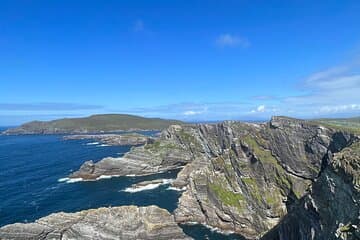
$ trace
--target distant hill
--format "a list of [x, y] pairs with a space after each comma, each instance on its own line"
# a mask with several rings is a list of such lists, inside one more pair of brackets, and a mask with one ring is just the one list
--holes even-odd
[[314, 122], [330, 127], [334, 128], [339, 129], [345, 130], [353, 132], [360, 134], [360, 117], [353, 117], [351, 118], [326, 118], [311, 120]]
[[183, 122], [175, 120], [169, 120], [157, 118], [146, 118], [138, 116], [122, 114], [103, 114], [101, 115], [93, 115], [89, 117], [79, 118], [67, 118], [50, 121], [35, 121], [24, 124], [18, 127], [6, 130], [3, 134], [13, 135], [18, 134], [49, 134], [64, 133], [68, 134], [75, 133], [90, 133], [134, 130], [160, 130], [166, 128], [170, 125], [177, 124], [182, 124]]

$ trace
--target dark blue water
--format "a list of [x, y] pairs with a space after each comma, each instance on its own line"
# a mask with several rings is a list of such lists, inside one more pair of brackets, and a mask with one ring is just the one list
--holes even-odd
[[[167, 190], [168, 186], [164, 185], [152, 190], [130, 193], [122, 191], [134, 183], [146, 180], [165, 178], [175, 178], [178, 171], [174, 171], [143, 177], [122, 177], [107, 179], [91, 182], [66, 183], [57, 181], [79, 168], [84, 161], [89, 160], [97, 161], [108, 156], [121, 156], [130, 150], [130, 146], [114, 146], [100, 147], [96, 145], [85, 145], [93, 140], [79, 140], [63, 141], [61, 135], [36, 135], [4, 136], [0, 135], [0, 226], [16, 222], [30, 222], [52, 213], [61, 211], [70, 212], [105, 206], [133, 205], [145, 206], [155, 204], [172, 212], [176, 208], [178, 199], [181, 193], [173, 190]], [[201, 226], [182, 226], [185, 232], [196, 239], [237, 239], [232, 236], [227, 236], [219, 234]]]

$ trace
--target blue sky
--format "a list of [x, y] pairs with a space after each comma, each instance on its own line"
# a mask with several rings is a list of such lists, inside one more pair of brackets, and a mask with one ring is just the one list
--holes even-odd
[[0, 0], [0, 125], [13, 125], [36, 119], [44, 120], [62, 117], [73, 117], [99, 113], [127, 113], [153, 117], [174, 118], [191, 121], [233, 119], [247, 120], [266, 119], [273, 115], [285, 115], [304, 118], [321, 117], [360, 116], [360, 1], [259, 1], [255, 0], [241, 1], [145, 1], [69, 1], [32, 1]]

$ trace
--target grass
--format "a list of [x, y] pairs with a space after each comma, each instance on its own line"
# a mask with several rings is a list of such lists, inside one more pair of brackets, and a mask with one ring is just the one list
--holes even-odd
[[251, 178], [242, 178], [242, 180], [246, 185], [249, 191], [253, 198], [254, 198], [260, 203], [262, 200], [262, 194], [259, 189], [257, 183], [255, 179]]
[[329, 119], [331, 118], [323, 119], [316, 119], [311, 121], [311, 122], [322, 125], [326, 127], [333, 128], [337, 130], [350, 132], [356, 134], [360, 134], [360, 117], [356, 117], [352, 118], [347, 118]]
[[143, 147], [147, 150], [155, 151], [157, 152], [161, 152], [163, 150], [167, 150], [180, 149], [180, 147], [173, 143], [162, 143], [162, 142], [158, 140], [151, 144], [147, 144]]
[[274, 175], [276, 181], [279, 185], [283, 186], [285, 185], [287, 189], [291, 189], [291, 185], [289, 181], [286, 177], [283, 169], [276, 159], [271, 153], [269, 150], [266, 150], [261, 147], [255, 139], [256, 138], [249, 136], [251, 135], [246, 135], [243, 140], [249, 146], [259, 160], [263, 162], [264, 164], [268, 164], [275, 168], [275, 172], [269, 174], [274, 174], [273, 177]]
[[238, 208], [239, 210], [242, 209], [241, 201], [245, 200], [244, 199], [244, 198], [241, 194], [237, 193], [235, 193], [232, 191], [226, 189], [225, 186], [221, 185], [217, 183], [210, 183], [209, 186], [212, 192], [215, 193], [215, 194], [222, 203], [228, 206], [230, 206]]
[[178, 133], [178, 134], [184, 143], [188, 144], [191, 147], [195, 147], [195, 149], [199, 150], [203, 148], [201, 146], [196, 137], [187, 132], [183, 129], [181, 129]]

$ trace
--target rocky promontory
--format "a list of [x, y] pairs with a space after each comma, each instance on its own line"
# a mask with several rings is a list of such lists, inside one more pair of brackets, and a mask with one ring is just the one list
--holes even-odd
[[236, 232], [249, 239], [336, 239], [336, 236], [344, 236], [345, 232], [348, 239], [357, 239], [359, 226], [359, 197], [357, 183], [359, 176], [357, 165], [359, 161], [355, 154], [343, 153], [351, 151], [357, 153], [359, 139], [356, 134], [337, 128], [333, 128], [312, 122], [284, 117], [274, 117], [270, 122], [263, 124], [246, 123], [231, 121], [215, 124], [175, 125], [163, 131], [159, 139], [153, 143], [134, 148], [122, 158], [106, 158], [96, 163], [90, 162], [85, 163], [78, 172], [73, 173], [71, 177], [84, 177], [95, 178], [101, 175], [137, 175], [150, 174], [183, 166], [172, 186], [186, 190], [180, 197], [178, 207], [175, 211], [175, 220], [180, 223], [197, 222], [226, 231]]
[[143, 145], [145, 144], [154, 142], [154, 138], [152, 137], [136, 133], [125, 133], [123, 134], [92, 134], [72, 135], [68, 135], [63, 137], [64, 140], [75, 140], [92, 139], [100, 142], [107, 145], [118, 146], [131, 145], [129, 146]]
[[165, 240], [171, 239], [178, 240], [190, 240], [191, 238], [185, 235], [180, 227], [175, 223], [174, 218], [169, 212], [156, 206], [141, 207], [133, 206], [124, 206], [120, 207], [112, 207], [86, 210], [74, 213], [55, 213], [45, 217], [41, 218], [33, 223], [18, 223], [5, 226], [0, 229], [0, 239], [9, 240], [37, 240], [41, 239], [45, 240], [68, 240], [72, 239], [83, 240], [109, 239], [130, 240], [154, 240], [152, 239]]
[[[141, 175], [147, 175], [166, 171], [180, 168], [192, 161], [192, 153], [185, 147], [171, 140], [167, 141], [164, 136], [160, 136], [161, 139], [156, 140], [152, 143], [147, 143], [146, 145], [132, 148], [130, 152], [126, 153], [123, 157], [113, 158], [115, 157], [109, 157], [105, 158], [100, 161], [95, 163], [91, 160], [84, 163], [79, 170], [73, 173], [68, 177], [73, 178], [80, 178], [88, 180], [96, 179], [102, 175], [112, 176]], [[180, 125], [175, 125], [171, 128], [181, 128]]]

